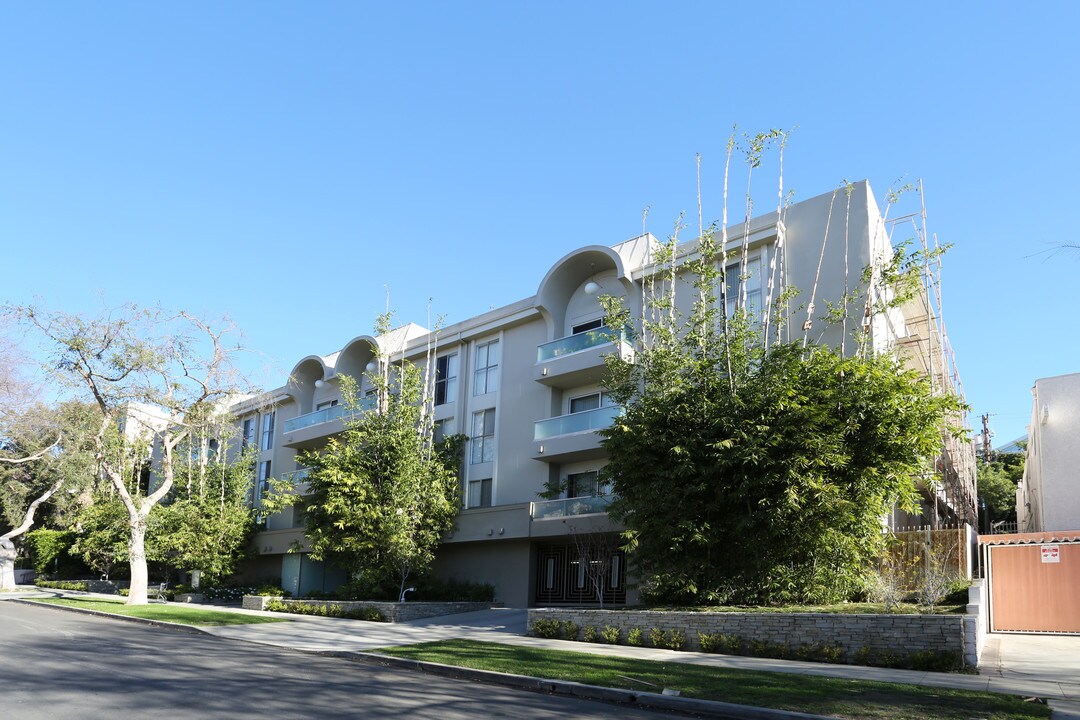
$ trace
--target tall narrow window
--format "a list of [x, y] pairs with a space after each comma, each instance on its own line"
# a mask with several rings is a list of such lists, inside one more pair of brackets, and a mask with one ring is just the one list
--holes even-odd
[[743, 290], [746, 294], [746, 302], [744, 307], [751, 322], [760, 321], [762, 308], [761, 294], [761, 256], [748, 257], [744, 275], [739, 275], [742, 270], [740, 262], [726, 266], [726, 313], [731, 316], [741, 304]]
[[259, 463], [258, 467], [255, 497], [256, 505], [260, 500], [269, 490], [269, 481], [272, 476], [272, 469], [271, 461], [264, 461]]
[[441, 405], [455, 400], [457, 389], [458, 363], [457, 352], [437, 358], [436, 362], [435, 405]]
[[260, 446], [262, 450], [268, 450], [273, 448], [273, 440], [275, 421], [275, 413], [271, 412], [263, 415], [262, 437]]
[[476, 361], [475, 365], [473, 395], [480, 395], [497, 390], [499, 381], [499, 340], [493, 340], [476, 346]]
[[254, 444], [255, 438], [255, 427], [256, 423], [254, 418], [247, 418], [243, 420], [242, 429], [242, 450], [245, 450]]
[[471, 463], [476, 464], [494, 461], [495, 439], [495, 409], [489, 409], [474, 413], [473, 429], [471, 441]]

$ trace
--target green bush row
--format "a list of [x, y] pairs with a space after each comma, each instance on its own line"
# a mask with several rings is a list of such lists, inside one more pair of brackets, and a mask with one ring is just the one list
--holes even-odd
[[35, 582], [37, 587], [70, 591], [88, 591], [88, 582], [84, 581], [59, 581], [37, 580]]
[[345, 610], [341, 605], [334, 603], [326, 603], [286, 602], [274, 599], [267, 602], [264, 608], [269, 611], [305, 615], [354, 619], [376, 622], [384, 622], [385, 618], [381, 612], [375, 608], [367, 607]]

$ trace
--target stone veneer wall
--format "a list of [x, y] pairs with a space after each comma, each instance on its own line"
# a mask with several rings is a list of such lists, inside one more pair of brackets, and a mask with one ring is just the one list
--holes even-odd
[[279, 600], [287, 604], [326, 605], [337, 605], [344, 611], [366, 608], [376, 608], [388, 622], [402, 622], [424, 618], [490, 609], [494, 604], [475, 602], [409, 602], [403, 603], [368, 601], [348, 601], [293, 599], [245, 595], [242, 601], [243, 609], [264, 610], [267, 603], [272, 600]]
[[842, 662], [854, 663], [859, 653], [870, 653], [874, 656], [904, 658], [916, 652], [946, 653], [965, 658], [965, 665], [974, 666], [965, 650], [965, 615], [856, 614], [806, 613], [789, 614], [769, 613], [642, 611], [559, 608], [540, 608], [527, 611], [529, 628], [537, 619], [570, 621], [582, 627], [589, 625], [599, 628], [615, 626], [620, 628], [623, 640], [631, 628], [638, 628], [647, 636], [653, 627], [667, 632], [678, 630], [685, 634], [687, 650], [700, 651], [698, 633], [719, 633], [738, 637], [748, 646], [757, 643], [786, 647], [793, 650], [806, 646], [840, 646]]

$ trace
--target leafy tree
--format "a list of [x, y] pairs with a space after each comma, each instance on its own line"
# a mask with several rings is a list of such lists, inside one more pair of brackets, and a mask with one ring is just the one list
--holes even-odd
[[[707, 231], [694, 258], [678, 263], [675, 237], [665, 247], [657, 271], [643, 295], [648, 298], [633, 362], [610, 355], [608, 387], [625, 412], [604, 433], [609, 461], [603, 472], [618, 496], [609, 511], [626, 525], [625, 538], [638, 574], [655, 598], [682, 603], [748, 603], [823, 602], [847, 598], [861, 587], [883, 543], [882, 518], [895, 503], [911, 507], [916, 496], [916, 481], [940, 448], [942, 427], [957, 404], [952, 398], [932, 395], [928, 384], [888, 356], [875, 356], [862, 342], [853, 358], [809, 341], [768, 343], [741, 304], [729, 318], [717, 301], [717, 285], [726, 285], [717, 244]], [[684, 321], [676, 305], [677, 277], [687, 278], [693, 284], [693, 309]], [[631, 319], [617, 300], [605, 298], [609, 327], [623, 327]]]
[[[376, 348], [380, 370], [366, 374], [378, 397], [377, 408], [358, 413], [341, 435], [330, 439], [325, 448], [300, 454], [298, 462], [310, 468], [306, 479], [311, 492], [298, 500], [290, 484], [275, 480], [262, 508], [272, 513], [298, 502], [306, 514], [306, 528], [314, 559], [333, 562], [355, 577], [362, 574], [382, 578], [394, 578], [401, 594], [409, 580], [429, 567], [442, 534], [451, 527], [458, 508], [458, 467], [462, 445], [459, 438], [450, 438], [440, 446], [435, 442], [431, 412], [431, 378], [405, 359], [392, 365], [381, 349]], [[355, 381], [342, 377], [342, 391], [347, 405], [359, 410]], [[388, 316], [383, 316], [376, 329], [380, 335], [388, 331]]]
[[[173, 489], [181, 448], [203, 428], [217, 426], [224, 402], [243, 391], [230, 360], [240, 348], [226, 341], [232, 327], [212, 325], [183, 311], [172, 315], [159, 309], [144, 310], [128, 305], [97, 318], [45, 311], [29, 306], [9, 309], [44, 342], [55, 379], [96, 409], [95, 429], [91, 437], [97, 470], [107, 479], [128, 513], [128, 560], [132, 574], [128, 604], [147, 603], [147, 536], [151, 512]], [[156, 482], [151, 488], [140, 482], [152, 442]]]
[[980, 462], [977, 467], [977, 484], [980, 498], [983, 502], [981, 527], [988, 529], [991, 522], [1008, 521], [1016, 521], [1016, 486], [1023, 477], [1025, 457], [1023, 453], [1003, 453], [997, 455], [991, 463]]
[[[94, 494], [92, 501], [80, 509], [76, 517], [76, 535], [70, 553], [80, 557], [85, 564], [108, 580], [115, 567], [124, 563], [129, 557], [130, 537], [129, 516], [126, 506], [116, 493], [107, 488]], [[150, 518], [157, 519], [157, 513], [153, 513]], [[152, 520], [148, 520], [148, 527], [152, 526]], [[156, 535], [151, 533], [151, 541]]]
[[159, 507], [159, 524], [154, 533], [157, 540], [156, 556], [170, 565], [188, 571], [197, 570], [208, 579], [217, 580], [233, 572], [254, 529], [254, 514], [248, 503], [253, 467], [254, 453], [247, 453], [237, 462], [227, 462], [223, 455], [211, 450], [211, 442], [207, 439], [187, 454], [188, 461], [180, 467], [170, 502]]
[[57, 514], [72, 505], [76, 494], [95, 479], [88, 465], [93, 463], [85, 442], [88, 435], [88, 407], [76, 402], [67, 402], [51, 408], [34, 404], [15, 412], [9, 407], [0, 415], [2, 439], [0, 443], [0, 564], [0, 588], [14, 588], [14, 563], [17, 554], [14, 541], [34, 527], [39, 508], [47, 502], [59, 500]]

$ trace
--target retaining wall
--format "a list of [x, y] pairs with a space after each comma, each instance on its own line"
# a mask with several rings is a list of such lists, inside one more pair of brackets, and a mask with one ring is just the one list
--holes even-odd
[[685, 650], [700, 651], [699, 633], [720, 634], [737, 637], [750, 654], [775, 654], [781, 648], [786, 648], [792, 657], [797, 657], [799, 648], [822, 647], [839, 647], [838, 661], [849, 663], [902, 664], [913, 654], [920, 653], [963, 659], [966, 665], [974, 666], [978, 659], [967, 652], [965, 615], [910, 615], [906, 614], [756, 613], [604, 610], [561, 608], [542, 608], [528, 610], [529, 628], [538, 619], [570, 621], [583, 628], [613, 626], [620, 628], [623, 643], [630, 629], [638, 628], [647, 639], [652, 629], [682, 632], [686, 640]]
[[338, 606], [344, 611], [371, 608], [377, 609], [388, 622], [401, 622], [432, 617], [484, 610], [492, 608], [492, 603], [466, 602], [411, 602], [401, 603], [370, 601], [348, 601], [292, 599], [245, 595], [242, 602], [242, 608], [262, 611], [270, 600], [278, 600], [288, 604], [300, 604], [322, 606], [333, 605]]

